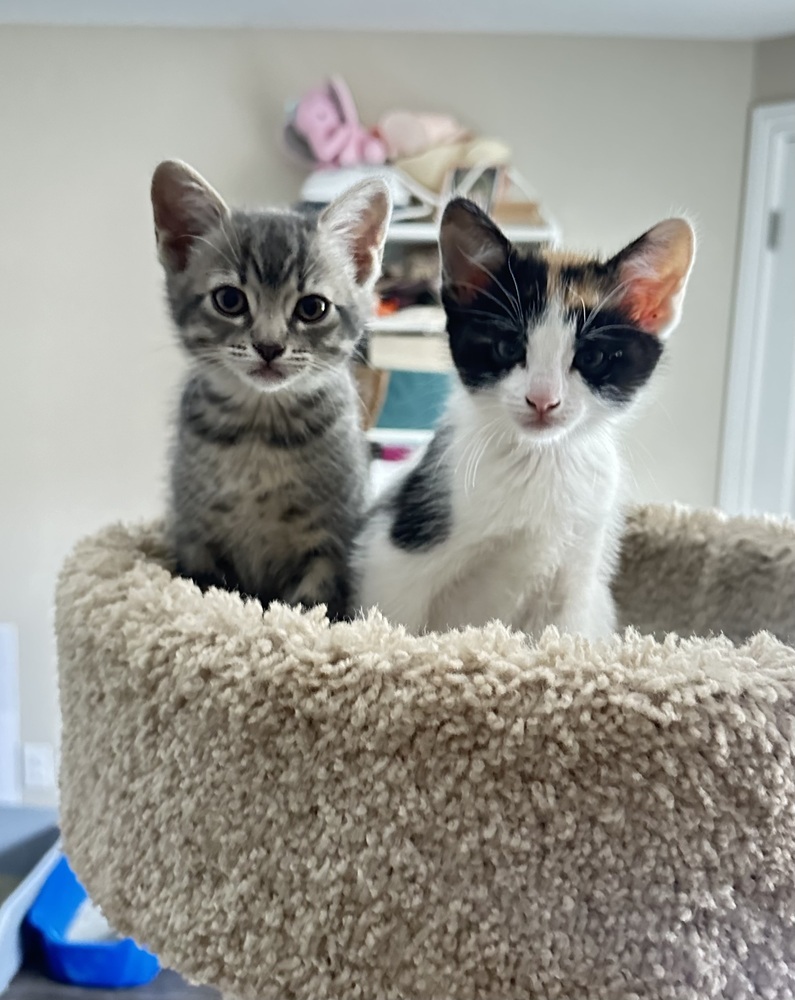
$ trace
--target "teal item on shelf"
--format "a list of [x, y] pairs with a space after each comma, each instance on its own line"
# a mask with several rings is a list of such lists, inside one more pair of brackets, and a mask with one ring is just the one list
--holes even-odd
[[405, 371], [398, 370], [390, 373], [387, 395], [377, 423], [377, 427], [384, 428], [406, 430], [426, 430], [434, 428], [445, 407], [451, 384], [450, 376], [443, 373], [432, 373]]

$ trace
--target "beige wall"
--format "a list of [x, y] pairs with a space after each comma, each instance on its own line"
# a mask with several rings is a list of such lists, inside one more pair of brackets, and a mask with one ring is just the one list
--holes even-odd
[[179, 156], [193, 163], [233, 200], [278, 201], [295, 197], [299, 179], [282, 159], [276, 144], [284, 101], [332, 69], [344, 71], [367, 119], [396, 106], [447, 110], [514, 145], [515, 159], [561, 222], [567, 242], [613, 250], [668, 213], [685, 209], [696, 218], [702, 246], [683, 325], [675, 337], [658, 399], [631, 429], [630, 450], [638, 497], [710, 504], [714, 499], [747, 105], [751, 94], [753, 46], [749, 43], [699, 43], [492, 37], [327, 35], [230, 31], [4, 29], [0, 31], [0, 129], [0, 286], [3, 318], [0, 413], [3, 482], [0, 525], [0, 618], [21, 626], [23, 739], [53, 740], [57, 724], [51, 601], [57, 567], [77, 536], [114, 519], [153, 516], [162, 506], [168, 419], [180, 366], [163, 313], [147, 195], [150, 170], [164, 156]]
[[755, 103], [795, 100], [795, 34], [787, 37], [760, 42], [755, 48], [753, 84], [753, 99]]

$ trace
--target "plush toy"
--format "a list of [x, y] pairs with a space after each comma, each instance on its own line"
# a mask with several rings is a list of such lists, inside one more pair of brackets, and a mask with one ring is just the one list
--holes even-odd
[[411, 187], [411, 181], [445, 200], [445, 185], [453, 168], [484, 168], [510, 164], [511, 150], [507, 145], [499, 140], [486, 138], [475, 138], [464, 142], [448, 143], [432, 147], [418, 155], [396, 160], [395, 165], [400, 172], [401, 180], [415, 193], [420, 193]]
[[471, 137], [470, 133], [454, 118], [448, 115], [427, 113], [417, 113], [399, 110], [385, 113], [378, 122], [377, 129], [386, 146], [388, 157], [391, 160], [417, 156], [434, 147], [463, 141]]
[[306, 147], [315, 163], [322, 166], [351, 166], [362, 163], [371, 164], [382, 164], [386, 158], [386, 147], [380, 138], [361, 124], [353, 98], [346, 84], [340, 77], [334, 76], [323, 86], [308, 91], [298, 103], [287, 126], [288, 142], [295, 148], [297, 140]]

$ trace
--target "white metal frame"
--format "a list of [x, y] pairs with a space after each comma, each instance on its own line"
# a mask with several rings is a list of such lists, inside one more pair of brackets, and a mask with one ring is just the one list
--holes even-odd
[[[768, 247], [768, 229], [771, 212], [778, 208], [782, 183], [777, 153], [778, 145], [795, 134], [795, 101], [758, 106], [752, 114], [743, 229], [738, 277], [725, 414], [719, 496], [720, 506], [731, 513], [750, 513], [751, 478], [758, 432], [759, 406], [762, 392], [761, 377], [767, 337], [767, 314], [772, 263], [772, 254]], [[786, 445], [791, 464], [795, 464], [795, 374], [792, 379], [794, 392]]]

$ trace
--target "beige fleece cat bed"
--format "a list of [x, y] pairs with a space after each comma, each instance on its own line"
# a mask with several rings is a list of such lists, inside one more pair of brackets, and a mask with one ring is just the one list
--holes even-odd
[[81, 543], [63, 569], [56, 601], [63, 720], [62, 823], [68, 852], [80, 877], [112, 922], [191, 978], [255, 1000], [601, 998], [783, 998], [795, 995], [795, 650], [783, 643], [795, 638], [795, 525], [646, 506], [631, 515], [617, 593], [624, 618], [662, 640], [635, 632], [593, 645], [549, 631], [535, 644], [498, 626], [415, 639], [378, 618], [330, 627], [321, 614], [260, 606], [171, 577], [159, 526], [111, 528]]

